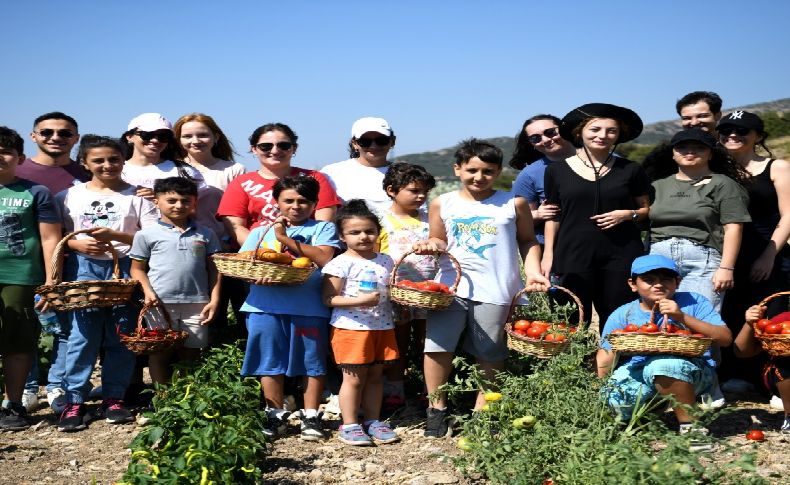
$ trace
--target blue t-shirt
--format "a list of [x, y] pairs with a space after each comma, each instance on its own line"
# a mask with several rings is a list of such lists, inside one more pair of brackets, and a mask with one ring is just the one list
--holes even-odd
[[[611, 346], [606, 338], [613, 330], [622, 329], [628, 324], [632, 323], [638, 325], [647, 324], [650, 319], [650, 312], [643, 310], [640, 306], [640, 300], [635, 300], [616, 309], [608, 318], [602, 333], [600, 347], [607, 350], [612, 351]], [[700, 294], [691, 292], [676, 292], [673, 298], [678, 304], [683, 313], [710, 324], [723, 327], [725, 324], [721, 317], [713, 308], [709, 300]], [[713, 367], [717, 366], [710, 354], [710, 348], [701, 356]], [[646, 358], [645, 356], [631, 356], [631, 360], [635, 363]], [[669, 323], [682, 327], [679, 323], [669, 319]], [[657, 315], [655, 322], [659, 323], [662, 316]], [[620, 366], [629, 360], [624, 359], [620, 361]]]
[[[539, 204], [546, 199], [544, 185], [544, 175], [547, 166], [554, 162], [544, 157], [535, 161], [528, 165], [519, 173], [512, 186], [512, 191], [515, 196], [524, 198], [530, 203]], [[534, 227], [537, 240], [542, 244], [545, 242], [544, 231], [544, 221], [534, 221]]]
[[[322, 303], [322, 279], [320, 271], [314, 271], [304, 284], [294, 286], [256, 285], [251, 285], [247, 299], [240, 310], [244, 312], [263, 312], [277, 314], [323, 317], [330, 318], [331, 310]], [[335, 224], [328, 222], [309, 219], [302, 226], [291, 226], [286, 229], [286, 234], [291, 238], [302, 243], [314, 246], [329, 246], [337, 248], [341, 245], [336, 235]], [[250, 233], [240, 251], [249, 251], [254, 250], [265, 227], [258, 227]], [[269, 230], [259, 247], [280, 250], [281, 244], [277, 241], [273, 230]]]

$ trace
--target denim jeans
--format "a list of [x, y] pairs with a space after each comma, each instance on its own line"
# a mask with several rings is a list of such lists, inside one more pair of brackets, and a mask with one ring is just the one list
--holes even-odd
[[[71, 327], [65, 359], [65, 375], [64, 379], [67, 403], [83, 403], [90, 389], [90, 380], [101, 346], [105, 350], [101, 376], [103, 398], [111, 398], [122, 399], [131, 380], [136, 356], [121, 343], [117, 332], [129, 333], [137, 323], [132, 305], [120, 305], [108, 308], [94, 308], [69, 312]], [[95, 259], [74, 253], [73, 262], [66, 273], [70, 280], [103, 280], [110, 279], [112, 275], [112, 261]], [[122, 277], [128, 277], [130, 262], [128, 257], [120, 260]]]
[[[59, 330], [53, 333], [53, 346], [50, 356], [50, 365], [46, 387], [46, 391], [49, 392], [56, 388], [63, 388], [64, 369], [68, 338], [70, 330], [70, 314], [67, 312], [55, 312], [60, 323]], [[38, 393], [39, 387], [38, 379], [39, 375], [38, 351], [35, 357], [25, 384], [25, 390]]]
[[709, 299], [714, 309], [720, 313], [724, 292], [714, 292], [712, 279], [721, 262], [721, 254], [716, 249], [698, 244], [683, 238], [671, 238], [666, 240], [653, 243], [650, 248], [650, 254], [657, 254], [665, 256], [676, 262], [682, 279], [678, 291], [694, 292], [702, 295]]

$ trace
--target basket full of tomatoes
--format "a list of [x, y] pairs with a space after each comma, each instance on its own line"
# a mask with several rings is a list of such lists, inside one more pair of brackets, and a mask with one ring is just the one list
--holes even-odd
[[547, 296], [537, 297], [542, 293], [534, 292], [529, 298], [531, 303], [527, 307], [525, 317], [518, 317], [518, 301], [525, 294], [529, 292], [525, 289], [521, 290], [512, 298], [508, 319], [505, 325], [509, 348], [523, 354], [531, 355], [540, 358], [550, 358], [567, 349], [570, 343], [568, 339], [570, 334], [575, 333], [578, 327], [571, 326], [567, 323], [569, 312], [578, 313], [578, 322], [584, 322], [583, 306], [577, 296], [565, 288], [558, 286], [551, 286], [549, 292], [561, 291], [567, 294], [573, 302], [557, 311], [557, 307], [552, 304]]
[[655, 318], [658, 308], [658, 302], [653, 307], [649, 322], [643, 325], [629, 324], [623, 328], [614, 330], [607, 337], [613, 351], [625, 354], [658, 354], [677, 355], [687, 357], [698, 357], [704, 354], [712, 343], [712, 339], [700, 333], [693, 333], [689, 330], [666, 322], [661, 325], [655, 324]]
[[[141, 355], [156, 353], [175, 348], [180, 347], [188, 337], [188, 332], [174, 329], [172, 320], [168, 312], [160, 302], [153, 304], [144, 304], [138, 317], [137, 326], [134, 332], [130, 334], [119, 334], [120, 341], [131, 351], [136, 354]], [[145, 316], [148, 310], [158, 307], [167, 325], [166, 328], [149, 329], [145, 324]]]
[[453, 284], [449, 286], [432, 280], [417, 282], [406, 280], [400, 280], [396, 282], [399, 267], [408, 255], [414, 254], [415, 250], [410, 250], [402, 255], [394, 265], [390, 277], [390, 300], [405, 306], [417, 307], [437, 310], [446, 308], [451, 304], [461, 278], [461, 270], [458, 261], [448, 252], [444, 251], [440, 253], [440, 257], [447, 257], [451, 262], [456, 274]]
[[[774, 321], [777, 319], [760, 319], [754, 325], [755, 337], [760, 343], [763, 349], [770, 355], [776, 357], [785, 357], [790, 356], [790, 321]], [[780, 296], [790, 295], [790, 291], [782, 291], [769, 296], [762, 300], [758, 305], [762, 307], [767, 305], [770, 301]]]

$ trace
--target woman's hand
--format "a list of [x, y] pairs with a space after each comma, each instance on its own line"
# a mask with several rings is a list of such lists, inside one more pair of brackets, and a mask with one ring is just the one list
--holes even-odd
[[723, 292], [730, 289], [734, 286], [734, 278], [733, 271], [726, 269], [720, 268], [716, 270], [716, 271], [712, 279], [713, 283], [713, 289], [718, 293]]
[[751, 267], [749, 278], [751, 282], [758, 282], [767, 280], [770, 276], [772, 272], [775, 258], [773, 252], [768, 253], [764, 251], [754, 262]]
[[153, 189], [147, 187], [137, 186], [136, 190], [135, 195], [146, 199], [153, 202], [155, 198]]
[[544, 252], [541, 262], [541, 273], [544, 277], [549, 278], [550, 276], [553, 263], [553, 255], [549, 255]]
[[536, 216], [535, 219], [540, 220], [550, 220], [555, 218], [559, 214], [560, 210], [559, 205], [555, 204], [548, 204], [544, 199], [535, 211]]
[[633, 218], [633, 211], [629, 210], [615, 210], [605, 213], [592, 216], [591, 219], [595, 221], [599, 228], [603, 230], [611, 229], [621, 223]]

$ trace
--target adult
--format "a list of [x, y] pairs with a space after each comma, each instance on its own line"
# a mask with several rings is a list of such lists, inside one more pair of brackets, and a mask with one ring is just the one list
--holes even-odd
[[[723, 118], [718, 125], [719, 141], [734, 159], [736, 163], [748, 173], [748, 182], [745, 186], [749, 197], [748, 211], [753, 221], [744, 225], [742, 246], [734, 265], [736, 286], [725, 296], [722, 312], [725, 320], [736, 335], [742, 324], [745, 310], [770, 294], [790, 288], [790, 249], [787, 242], [790, 235], [790, 162], [780, 159], [775, 159], [764, 143], [769, 135], [765, 130], [763, 120], [756, 114], [745, 111], [736, 111]], [[761, 374], [761, 359], [729, 360], [730, 353], [726, 353], [722, 369], [722, 378], [742, 378], [756, 384]], [[776, 299], [771, 303], [779, 307], [769, 309], [769, 315], [785, 310], [782, 300]], [[778, 408], [781, 402], [777, 397], [771, 403]], [[767, 155], [758, 154], [757, 149], [762, 149]]]
[[563, 117], [560, 129], [561, 136], [576, 146], [576, 153], [563, 163], [550, 164], [545, 173], [546, 201], [560, 206], [560, 216], [545, 224], [545, 249], [542, 267], [545, 274], [552, 273], [553, 278], [580, 298], [587, 316], [591, 315], [591, 305], [594, 304], [602, 327], [613, 310], [631, 300], [631, 291], [627, 285], [630, 263], [644, 251], [637, 222], [648, 218], [650, 182], [640, 165], [614, 154], [617, 144], [633, 140], [641, 133], [643, 125], [639, 116], [631, 109], [604, 103], [592, 103], [575, 108]]
[[280, 214], [272, 195], [274, 185], [281, 177], [304, 175], [314, 177], [319, 183], [319, 194], [314, 216], [316, 220], [332, 221], [336, 210], [341, 202], [328, 179], [320, 171], [291, 167], [291, 161], [297, 150], [297, 135], [289, 126], [281, 123], [270, 123], [257, 127], [249, 138], [252, 153], [258, 158], [261, 167], [256, 171], [239, 176], [229, 183], [217, 210], [217, 216], [221, 218], [239, 246], [243, 245], [252, 228], [273, 223]]
[[379, 214], [389, 208], [392, 202], [382, 187], [383, 179], [391, 164], [387, 159], [388, 154], [395, 144], [396, 137], [389, 123], [384, 118], [368, 117], [357, 119], [352, 125], [351, 136], [348, 146], [350, 158], [346, 160], [328, 165], [322, 168], [321, 172], [328, 177], [338, 195], [344, 202], [353, 199], [364, 199], [370, 209]]
[[722, 100], [720, 96], [714, 92], [706, 91], [695, 91], [685, 95], [676, 102], [676, 110], [681, 119], [682, 128], [699, 128], [715, 135], [716, 125], [722, 115], [721, 109], [722, 105]]
[[515, 196], [525, 198], [531, 209], [536, 238], [540, 243], [544, 245], [544, 222], [555, 218], [559, 212], [559, 205], [546, 203], [544, 180], [545, 170], [550, 164], [564, 160], [575, 154], [575, 148], [571, 143], [561, 137], [559, 129], [561, 120], [555, 116], [547, 114], [538, 114], [526, 120], [516, 138], [516, 147], [510, 162], [511, 167], [521, 171], [513, 183], [512, 191]]

